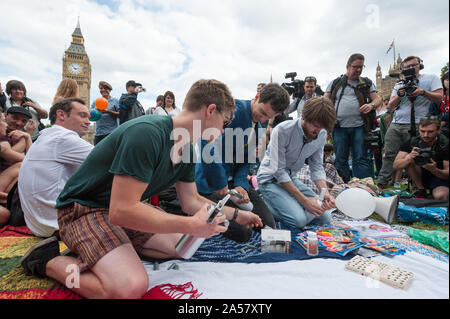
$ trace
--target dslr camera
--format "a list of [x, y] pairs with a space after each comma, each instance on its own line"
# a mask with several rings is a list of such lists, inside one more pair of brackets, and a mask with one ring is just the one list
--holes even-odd
[[414, 163], [415, 161], [416, 165], [421, 167], [429, 163], [431, 158], [436, 154], [432, 148], [433, 147], [420, 147], [418, 151], [419, 155], [414, 158]]
[[381, 136], [379, 131], [374, 131], [376, 132], [372, 132], [365, 136], [364, 142], [367, 149], [376, 149], [380, 147]]
[[401, 71], [401, 76], [400, 74], [401, 79], [397, 82], [403, 84], [402, 88], [404, 88], [407, 95], [410, 94], [415, 91], [419, 81], [418, 80], [414, 68], [410, 68]]

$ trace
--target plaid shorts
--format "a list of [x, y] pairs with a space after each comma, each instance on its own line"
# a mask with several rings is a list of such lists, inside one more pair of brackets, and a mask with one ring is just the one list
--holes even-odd
[[109, 220], [109, 209], [105, 208], [93, 208], [85, 206], [75, 202], [58, 210], [58, 220], [60, 237], [70, 250], [79, 255], [82, 262], [79, 266], [81, 271], [93, 266], [105, 255], [114, 249], [126, 243], [130, 243], [135, 247], [141, 247], [150, 239], [153, 234], [141, 232], [124, 228], [111, 224]]

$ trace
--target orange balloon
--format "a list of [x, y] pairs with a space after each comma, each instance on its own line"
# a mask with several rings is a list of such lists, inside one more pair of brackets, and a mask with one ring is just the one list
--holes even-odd
[[95, 101], [96, 108], [100, 111], [106, 110], [108, 106], [108, 100], [102, 97], [98, 98]]

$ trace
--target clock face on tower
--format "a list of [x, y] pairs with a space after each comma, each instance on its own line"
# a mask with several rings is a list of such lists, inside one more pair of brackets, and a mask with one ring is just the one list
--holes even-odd
[[80, 64], [76, 63], [72, 63], [68, 65], [68, 69], [70, 73], [74, 74], [78, 74], [82, 72], [82, 66]]

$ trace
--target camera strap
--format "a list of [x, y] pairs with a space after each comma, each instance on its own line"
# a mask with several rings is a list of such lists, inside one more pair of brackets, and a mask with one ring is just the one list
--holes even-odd
[[338, 89], [341, 88], [341, 91], [339, 96], [338, 101], [336, 105], [336, 116], [337, 118], [339, 106], [342, 98], [344, 94], [344, 91], [347, 85], [347, 77], [344, 75], [342, 75], [337, 81], [331, 91], [332, 91], [332, 96], [333, 102], [335, 102], [333, 98], [335, 95]]
[[413, 137], [417, 135], [415, 121], [415, 115], [414, 100], [411, 100], [410, 120], [410, 128], [409, 132], [411, 137]]

